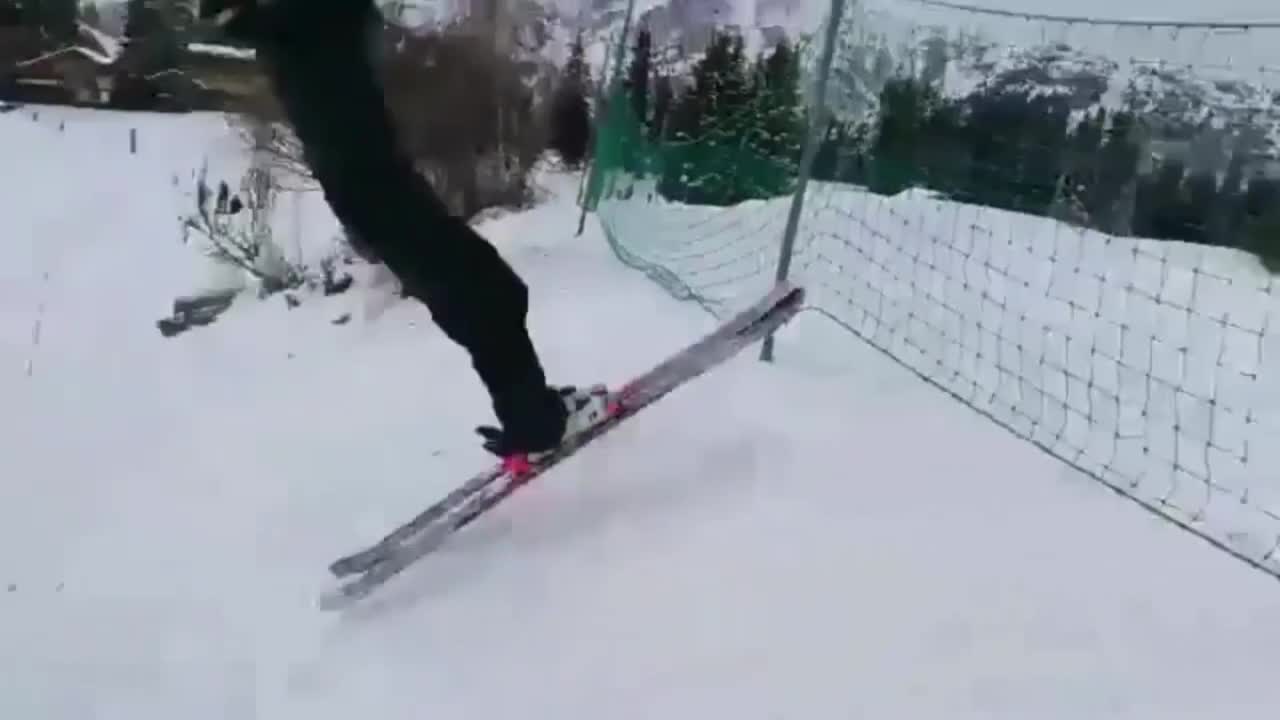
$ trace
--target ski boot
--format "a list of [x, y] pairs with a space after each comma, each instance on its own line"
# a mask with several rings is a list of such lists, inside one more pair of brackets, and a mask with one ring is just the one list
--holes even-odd
[[483, 438], [483, 448], [502, 459], [509, 472], [517, 474], [528, 470], [530, 464], [559, 449], [565, 442], [597, 425], [607, 419], [611, 411], [609, 392], [605, 385], [597, 384], [585, 389], [569, 385], [555, 388], [566, 409], [565, 427], [558, 441], [548, 447], [532, 449], [511, 447], [501, 429], [493, 426], [480, 426], [475, 429]]

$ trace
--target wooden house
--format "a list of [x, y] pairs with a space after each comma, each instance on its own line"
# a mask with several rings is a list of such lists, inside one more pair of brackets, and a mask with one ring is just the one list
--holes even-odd
[[43, 102], [81, 104], [106, 104], [110, 99], [114, 79], [111, 67], [114, 60], [79, 46], [68, 46], [16, 63], [13, 67], [8, 90], [9, 99], [27, 102]]
[[57, 44], [35, 29], [20, 26], [0, 27], [0, 47], [4, 48], [0, 61], [0, 97], [23, 102], [40, 102], [96, 105], [109, 102], [114, 82], [114, 69], [121, 49], [109, 37], [80, 22], [74, 42]]

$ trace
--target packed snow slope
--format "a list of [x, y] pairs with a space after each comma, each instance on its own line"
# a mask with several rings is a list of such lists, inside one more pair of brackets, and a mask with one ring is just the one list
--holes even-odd
[[[471, 431], [490, 411], [465, 355], [440, 334], [423, 308], [361, 283], [341, 296], [305, 295], [298, 307], [245, 295], [216, 323], [166, 340], [153, 327], [173, 299], [211, 281], [206, 261], [176, 239], [183, 185], [200, 160], [236, 152], [216, 117], [171, 118], [44, 110], [37, 122], [25, 110], [0, 117], [3, 217], [0, 281], [0, 717], [17, 719], [378, 718], [1038, 718], [1274, 718], [1280, 649], [1280, 586], [1025, 445], [809, 314], [780, 336], [778, 364], [759, 364], [752, 351], [668, 398], [512, 498], [353, 612], [338, 616], [313, 609], [330, 561], [411, 516], [488, 461]], [[618, 264], [594, 224], [575, 238], [574, 178], [545, 174], [548, 195], [536, 208], [487, 221], [482, 228], [532, 285], [531, 327], [555, 381], [618, 383], [711, 328], [711, 319]], [[306, 195], [295, 213], [317, 243], [333, 229], [317, 196]], [[128, 127], [139, 128], [139, 153], [128, 153]]]

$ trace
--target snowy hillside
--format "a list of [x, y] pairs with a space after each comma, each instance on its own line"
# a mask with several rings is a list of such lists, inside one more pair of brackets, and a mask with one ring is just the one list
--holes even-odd
[[[631, 29], [632, 38], [640, 28], [648, 28], [652, 35], [658, 66], [667, 72], [683, 73], [701, 57], [713, 32], [718, 29], [730, 29], [742, 35], [747, 56], [753, 56], [785, 38], [793, 42], [804, 40], [818, 29], [825, 15], [826, 4], [818, 0], [636, 0], [636, 10]], [[583, 0], [593, 8], [578, 15], [578, 25], [588, 28], [593, 60], [602, 61], [605, 47], [621, 35], [627, 0]]]
[[923, 6], [902, 0], [866, 0], [854, 6], [841, 23], [840, 44], [834, 64], [833, 104], [842, 115], [857, 116], [875, 109], [879, 91], [887, 77], [905, 72], [937, 82], [946, 96], [961, 97], [983, 88], [1065, 96], [1074, 110], [1127, 109], [1141, 113], [1159, 139], [1191, 140], [1205, 128], [1246, 132], [1252, 150], [1280, 159], [1280, 49], [1280, 29], [1220, 30], [1077, 25], [999, 17]]
[[[1208, 141], [1223, 147], [1222, 133], [1243, 132], [1238, 146], [1258, 155], [1280, 160], [1280, 50], [1280, 30], [1262, 29], [1240, 31], [1093, 26], [1003, 18], [929, 7], [901, 0], [866, 0], [851, 5], [841, 25], [830, 93], [839, 115], [857, 117], [875, 109], [880, 88], [889, 76], [906, 71], [938, 80], [946, 96], [961, 97], [982, 87], [1066, 96], [1077, 113], [1100, 108], [1134, 110], [1152, 123], [1155, 139], [1187, 142], [1199, 137], [1198, 153], [1204, 157], [1209, 127], [1219, 134]], [[653, 33], [658, 66], [668, 72], [683, 73], [698, 60], [713, 29], [730, 28], [742, 33], [749, 56], [782, 38], [811, 41], [805, 49], [810, 80], [817, 62], [819, 34], [830, 4], [819, 0], [637, 0], [631, 36], [644, 26]], [[606, 51], [622, 33], [628, 0], [592, 0], [537, 3], [529, 0], [526, 21], [543, 27], [538, 53], [558, 65], [563, 63], [576, 31], [583, 29], [595, 78], [604, 77]], [[1192, 163], [1224, 166], [1223, 149]]]
[[[752, 53], [785, 37], [797, 40], [820, 25], [824, 7], [821, 0], [635, 0], [630, 46], [638, 29], [647, 27], [653, 35], [654, 48], [668, 69], [691, 64], [703, 51], [713, 29], [731, 27], [744, 35], [747, 50]], [[594, 78], [603, 78], [617, 56], [608, 56], [609, 48], [622, 36], [629, 0], [516, 0], [502, 6], [511, 21], [522, 29], [519, 44], [523, 50], [559, 68], [567, 60], [570, 46], [581, 31], [587, 56]], [[412, 26], [430, 26], [454, 20], [484, 3], [471, 0], [423, 0], [414, 4], [388, 1], [382, 2], [384, 15]]]
[[[1001, 47], [991, 42], [976, 42], [957, 48], [946, 86], [949, 93], [960, 94], [979, 85], [1007, 90], [1021, 89], [1069, 96], [1075, 109], [1120, 108], [1136, 111], [1153, 123], [1159, 136], [1190, 139], [1203, 125], [1234, 130], [1256, 130], [1268, 143], [1268, 150], [1280, 158], [1280, 85], [1273, 86], [1245, 79], [1249, 68], [1220, 68], [1215, 71], [1192, 64], [1122, 61], [1065, 45], [1030, 47]], [[1208, 57], [1200, 62], [1208, 66], [1215, 61]]]
[[[175, 296], [228, 280], [177, 238], [191, 173], [208, 155], [212, 174], [234, 179], [244, 160], [217, 116], [154, 116], [27, 108], [0, 116], [0, 153], [24, 171], [0, 173], [4, 230], [0, 250], [0, 710], [0, 718], [162, 720], [413, 718], [1130, 718], [1273, 718], [1280, 651], [1280, 590], [1274, 581], [1109, 494], [809, 313], [782, 334], [775, 366], [745, 356], [672, 396], [520, 493], [350, 615], [323, 615], [312, 606], [330, 560], [414, 514], [486, 460], [470, 428], [489, 419], [486, 400], [464, 354], [442, 337], [422, 308], [371, 287], [364, 267], [353, 290], [333, 296], [303, 293], [299, 304], [244, 295], [216, 323], [167, 339], [153, 325]], [[616, 261], [593, 218], [576, 238], [575, 178], [544, 174], [547, 197], [537, 208], [492, 219], [481, 227], [532, 285], [531, 327], [555, 381], [617, 383], [709, 329], [712, 319]], [[329, 251], [333, 220], [315, 193], [281, 201], [276, 231], [287, 252], [313, 256]], [[138, 128], [138, 154], [129, 154], [129, 128]]]

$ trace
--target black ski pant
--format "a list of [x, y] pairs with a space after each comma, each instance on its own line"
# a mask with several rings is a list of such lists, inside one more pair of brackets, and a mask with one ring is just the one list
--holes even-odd
[[398, 144], [374, 65], [375, 35], [381, 19], [368, 0], [273, 0], [254, 37], [261, 62], [289, 122], [304, 147], [305, 158], [338, 220], [399, 278], [407, 294], [422, 301], [445, 334], [468, 351], [474, 368], [491, 395], [494, 411], [507, 439], [517, 448], [542, 449], [559, 441], [565, 418], [564, 405], [548, 384], [526, 327], [528, 288], [496, 250], [463, 220], [451, 214]]

